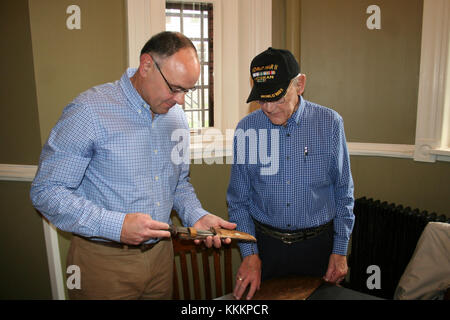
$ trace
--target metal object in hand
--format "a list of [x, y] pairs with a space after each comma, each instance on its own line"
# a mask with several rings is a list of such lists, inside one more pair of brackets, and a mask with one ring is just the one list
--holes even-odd
[[213, 227], [209, 230], [199, 230], [195, 228], [191, 227], [183, 227], [172, 225], [170, 225], [168, 230], [174, 238], [176, 236], [183, 239], [204, 239], [209, 236], [218, 236], [222, 239], [230, 238], [231, 239], [246, 241], [256, 242], [255, 238], [249, 234], [235, 230], [231, 230]]

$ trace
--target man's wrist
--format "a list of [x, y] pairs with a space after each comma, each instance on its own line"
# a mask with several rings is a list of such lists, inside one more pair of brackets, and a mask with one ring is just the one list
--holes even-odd
[[198, 208], [194, 210], [192, 215], [189, 217], [190, 223], [188, 221], [188, 225], [192, 226], [205, 216], [210, 214], [212, 214], [202, 208]]
[[254, 243], [239, 243], [239, 246], [241, 253], [242, 258], [244, 258], [251, 255], [257, 254], [259, 253], [257, 245]]
[[259, 256], [259, 254], [257, 253], [253, 254], [251, 254], [244, 257], [243, 259], [249, 259], [247, 260], [254, 259], [260, 259]]
[[122, 229], [126, 214], [121, 212], [113, 211], [109, 211], [103, 215], [103, 219], [99, 231], [99, 236], [103, 238], [109, 239], [113, 241], [120, 242], [121, 238]]

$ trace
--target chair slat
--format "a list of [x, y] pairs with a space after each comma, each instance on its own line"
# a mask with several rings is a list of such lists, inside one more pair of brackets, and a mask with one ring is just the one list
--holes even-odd
[[180, 300], [179, 290], [178, 279], [177, 271], [175, 262], [174, 260], [173, 269], [173, 299], [176, 300]]
[[216, 296], [220, 296], [223, 294], [222, 291], [222, 281], [221, 274], [220, 257], [220, 253], [216, 250], [215, 249], [213, 254], [214, 258], [214, 263], [216, 291]]
[[199, 278], [199, 270], [198, 266], [196, 249], [194, 248], [190, 250], [191, 256], [191, 264], [193, 275], [194, 294], [194, 298], [197, 299], [201, 299], [200, 281]]
[[180, 252], [180, 259], [182, 275], [183, 289], [184, 296], [184, 300], [190, 300], [190, 291], [188, 274], [186, 258], [186, 254], [184, 252]]
[[203, 249], [202, 254], [202, 260], [204, 276], [205, 286], [205, 295], [207, 300], [213, 299], [212, 298], [212, 290], [211, 275], [210, 271], [208, 255], [208, 251]]
[[226, 292], [224, 293], [228, 293], [232, 292], [233, 281], [232, 276], [232, 254], [230, 246], [226, 246], [228, 247], [225, 247], [224, 252], [225, 258], [224, 256], [225, 264], [225, 288]]

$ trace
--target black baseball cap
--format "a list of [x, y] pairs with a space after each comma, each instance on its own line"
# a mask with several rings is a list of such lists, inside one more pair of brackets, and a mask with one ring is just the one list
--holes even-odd
[[272, 102], [278, 100], [285, 95], [291, 80], [300, 73], [300, 67], [292, 53], [290, 51], [282, 49], [276, 49], [269, 47], [268, 49], [258, 55], [252, 60], [250, 68], [250, 73], [253, 80], [253, 87], [247, 100], [247, 103], [257, 100]]

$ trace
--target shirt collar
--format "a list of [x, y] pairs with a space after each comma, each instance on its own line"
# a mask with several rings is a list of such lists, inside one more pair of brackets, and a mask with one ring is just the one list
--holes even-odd
[[138, 70], [135, 68], [128, 68], [121, 77], [120, 81], [120, 85], [131, 106], [137, 111], [143, 108], [150, 110], [149, 106], [143, 99], [134, 87], [130, 79], [135, 73]]
[[297, 109], [291, 116], [288, 120], [287, 123], [287, 125], [293, 124], [294, 122], [298, 125], [299, 125], [301, 116], [303, 112], [305, 103], [305, 101], [301, 95], [300, 94], [298, 104], [299, 104]]

